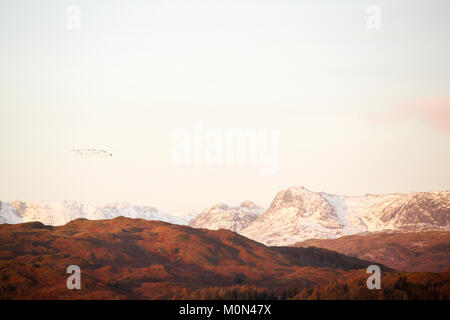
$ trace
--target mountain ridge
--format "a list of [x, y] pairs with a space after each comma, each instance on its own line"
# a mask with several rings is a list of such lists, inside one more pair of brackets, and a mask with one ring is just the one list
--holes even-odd
[[69, 200], [61, 200], [57, 201], [34, 202], [18, 201], [0, 201], [0, 223], [5, 223], [12, 224], [36, 221], [42, 222], [47, 225], [63, 225], [75, 219], [82, 218], [93, 220], [109, 219], [121, 216], [133, 218], [140, 218], [148, 220], [158, 220], [178, 224], [186, 225], [189, 221], [189, 215], [179, 216], [161, 212], [155, 208], [150, 206], [138, 206], [123, 202], [110, 203], [103, 206], [95, 206], [81, 203], [77, 201]]
[[49, 225], [62, 225], [76, 218], [99, 219], [109, 219], [121, 216], [151, 220], [157, 220], [215, 230], [223, 228], [237, 232], [256, 241], [269, 245], [290, 245], [309, 239], [330, 239], [348, 235], [384, 231], [417, 232], [429, 230], [450, 231], [450, 191], [440, 191], [376, 194], [367, 194], [363, 196], [345, 196], [322, 192], [315, 192], [302, 187], [292, 187], [277, 192], [269, 208], [265, 210], [250, 201], [245, 201], [234, 207], [221, 203], [216, 204], [195, 215], [191, 213], [173, 215], [160, 212], [156, 208], [147, 206], [134, 206], [127, 203], [115, 203], [99, 207], [82, 204], [75, 201], [62, 201], [37, 203], [18, 201], [0, 202], [0, 223], [18, 223], [30, 221], [39, 221]]
[[219, 203], [207, 208], [200, 213], [189, 222], [189, 226], [197, 228], [205, 228], [213, 230], [224, 228], [236, 232], [238, 232], [250, 224], [260, 215], [264, 212], [264, 209], [252, 202], [247, 200], [242, 202], [239, 206], [232, 207], [223, 203]]
[[245, 236], [268, 245], [291, 245], [297, 242], [309, 239], [335, 238], [346, 235], [386, 230], [408, 231], [441, 230], [450, 231], [450, 191], [444, 191], [399, 193], [359, 196], [342, 196], [330, 194], [323, 192], [314, 192], [302, 187], [291, 187], [277, 193], [268, 210], [257, 218], [247, 227], [239, 232]]

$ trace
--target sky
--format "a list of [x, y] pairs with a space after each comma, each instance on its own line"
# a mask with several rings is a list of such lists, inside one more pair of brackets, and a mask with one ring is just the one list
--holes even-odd
[[[202, 209], [220, 201], [234, 206], [247, 199], [267, 208], [277, 192], [292, 186], [304, 186], [310, 190], [349, 195], [414, 191], [449, 190], [450, 174], [450, 2], [445, 0], [351, 1], [240, 1], [102, 0], [45, 1], [1, 0], [0, 6], [0, 199], [32, 201], [74, 200], [96, 205], [122, 201], [140, 205], [150, 205], [167, 212]], [[198, 123], [205, 129], [224, 135], [230, 130], [278, 132], [275, 154], [278, 164], [274, 174], [261, 175], [261, 163], [175, 163], [173, 153], [179, 144], [173, 133], [190, 133], [193, 142]], [[112, 153], [112, 157], [88, 157], [73, 153], [72, 149], [101, 149]], [[368, 27], [367, 20], [374, 15], [366, 10], [373, 4], [379, 8], [379, 30]], [[203, 147], [208, 145], [203, 134], [199, 140]]]

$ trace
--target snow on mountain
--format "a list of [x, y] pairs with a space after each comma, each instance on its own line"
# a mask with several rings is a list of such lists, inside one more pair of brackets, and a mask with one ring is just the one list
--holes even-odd
[[4, 223], [13, 224], [34, 221], [39, 221], [47, 225], [63, 225], [72, 220], [79, 218], [84, 218], [92, 220], [111, 219], [120, 216], [150, 220], [158, 220], [176, 224], [186, 224], [190, 221], [188, 217], [180, 217], [160, 212], [156, 208], [145, 206], [135, 206], [125, 203], [117, 203], [109, 204], [103, 207], [98, 207], [87, 205], [74, 201], [60, 201], [32, 203], [33, 202], [12, 201], [8, 202], [0, 201], [0, 223]]
[[336, 238], [345, 235], [386, 230], [400, 230], [404, 232], [431, 230], [450, 230], [450, 191], [432, 192], [418, 192], [357, 196], [341, 196], [319, 192], [312, 192], [303, 187], [292, 187], [277, 194], [268, 210], [239, 232], [245, 236], [268, 245], [288, 245], [308, 239]]
[[171, 215], [179, 218], [186, 222], [186, 226], [189, 222], [190, 221], [198, 215], [200, 210], [190, 209], [182, 211], [171, 212]]
[[244, 228], [254, 221], [258, 216], [264, 212], [264, 209], [249, 201], [244, 201], [239, 206], [233, 207], [220, 203], [206, 209], [193, 219], [190, 221], [189, 225], [196, 228], [206, 228], [214, 230], [220, 229], [222, 228], [237, 232]]
[[188, 218], [165, 213], [158, 211], [155, 207], [141, 206], [135, 206], [125, 203], [114, 203], [98, 209], [107, 214], [111, 217], [124, 216], [124, 217], [145, 219], [146, 220], [158, 220], [167, 222], [175, 224], [188, 224], [189, 221]]
[[307, 190], [303, 187], [292, 187], [277, 193], [268, 211], [247, 200], [234, 208], [220, 202], [195, 216], [194, 212], [185, 212], [174, 214], [163, 213], [152, 207], [144, 206], [134, 206], [127, 203], [115, 203], [100, 207], [82, 204], [75, 201], [39, 202], [39, 203], [16, 201], [0, 202], [0, 223], [12, 224], [33, 221], [39, 221], [47, 225], [62, 225], [79, 217], [93, 220], [114, 218], [120, 216], [150, 220], [159, 220], [176, 224], [188, 224], [192, 227], [214, 229], [225, 228], [239, 233], [247, 237], [268, 245], [289, 245], [309, 239], [320, 239], [335, 238], [345, 235], [392, 230], [406, 232], [433, 230], [450, 230], [450, 191], [418, 192], [357, 196], [343, 196]]

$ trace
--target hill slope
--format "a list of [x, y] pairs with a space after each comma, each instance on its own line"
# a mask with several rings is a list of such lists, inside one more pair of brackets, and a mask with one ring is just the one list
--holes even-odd
[[348, 255], [381, 263], [394, 269], [413, 272], [421, 271], [438, 272], [446, 270], [450, 270], [450, 232], [429, 231], [431, 232], [403, 233], [387, 233], [385, 232], [370, 234], [346, 236], [335, 239], [312, 239], [297, 243], [296, 246], [307, 247], [311, 246], [328, 249]]
[[[63, 226], [46, 226], [38, 222], [10, 225], [0, 225], [0, 298], [164, 298], [173, 293], [179, 294], [183, 290], [196, 290], [215, 286], [226, 287], [235, 285], [246, 286], [255, 286], [272, 290], [294, 285], [302, 287], [310, 286], [340, 275], [344, 275], [350, 270], [364, 269], [372, 263], [319, 248], [286, 248], [268, 247], [227, 230], [212, 231], [154, 221], [119, 217], [114, 219], [93, 221], [77, 219]], [[70, 265], [78, 265], [82, 272], [82, 290], [68, 290], [66, 286], [66, 268]]]

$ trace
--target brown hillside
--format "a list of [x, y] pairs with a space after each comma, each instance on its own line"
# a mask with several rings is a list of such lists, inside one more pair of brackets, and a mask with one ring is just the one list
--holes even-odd
[[[164, 298], [166, 292], [180, 287], [192, 290], [213, 286], [248, 285], [267, 288], [282, 288], [288, 285], [310, 285], [343, 274], [345, 270], [366, 268], [371, 263], [332, 252], [323, 249], [268, 247], [227, 230], [214, 231], [139, 219], [118, 218], [110, 220], [91, 221], [79, 219], [59, 227], [46, 226], [38, 222], [10, 225], [0, 225], [0, 298]], [[65, 269], [70, 265], [79, 265], [82, 272], [82, 290], [67, 290]]]
[[438, 272], [450, 269], [450, 232], [436, 231], [430, 231], [428, 232], [406, 233], [378, 233], [359, 235], [346, 236], [335, 239], [322, 239], [324, 240], [312, 239], [297, 243], [295, 246], [300, 247], [316, 247], [329, 249], [346, 255], [377, 262], [397, 270], [421, 272], [420, 271]]

